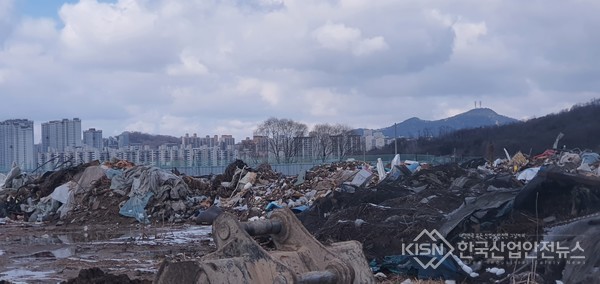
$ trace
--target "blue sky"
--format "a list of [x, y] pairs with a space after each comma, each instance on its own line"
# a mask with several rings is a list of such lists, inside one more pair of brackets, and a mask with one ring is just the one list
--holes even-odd
[[[25, 16], [32, 17], [48, 17], [56, 19], [57, 21], [60, 20], [58, 14], [59, 9], [63, 4], [68, 3], [73, 4], [79, 2], [79, 0], [17, 0], [17, 8], [20, 13]], [[98, 2], [111, 3], [116, 3], [118, 0], [98, 0]]]
[[18, 2], [17, 9], [24, 15], [31, 17], [52, 17], [58, 19], [58, 11], [64, 3], [75, 3], [79, 0], [19, 0]]
[[503, 115], [519, 119], [543, 116], [600, 97], [600, 48], [600, 16], [600, 0], [427, 0], [112, 0], [0, 0], [0, 119], [29, 118], [38, 125], [45, 121], [77, 117], [82, 119], [82, 127], [101, 129], [105, 136], [117, 135], [126, 130], [181, 136], [186, 133], [202, 135], [231, 134], [239, 140], [251, 135], [256, 125], [272, 116], [300, 121], [310, 126], [320, 123], [344, 123], [356, 128], [383, 128], [413, 117], [429, 120], [441, 119], [470, 110], [475, 100]]

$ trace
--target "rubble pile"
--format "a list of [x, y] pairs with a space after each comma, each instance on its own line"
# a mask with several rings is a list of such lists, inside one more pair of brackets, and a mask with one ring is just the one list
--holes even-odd
[[129, 161], [117, 160], [100, 165], [98, 162], [80, 165], [42, 174], [39, 178], [23, 181], [19, 167], [15, 166], [4, 184], [9, 187], [1, 191], [2, 199], [0, 217], [9, 216], [23, 218], [27, 221], [56, 221], [60, 223], [84, 223], [88, 222], [103, 223], [123, 221], [122, 216], [134, 218], [140, 223], [159, 222], [181, 223], [190, 220], [213, 205], [237, 214], [244, 220], [250, 217], [265, 216], [271, 209], [286, 207], [301, 211], [309, 207], [313, 202], [345, 187], [352, 191], [359, 186], [364, 187], [371, 179], [370, 171], [363, 170], [362, 177], [354, 178], [362, 169], [370, 166], [361, 162], [346, 162], [316, 167], [298, 176], [284, 176], [273, 171], [268, 164], [261, 165], [255, 169], [248, 167], [243, 161], [237, 160], [230, 164], [223, 174], [200, 177], [180, 175], [151, 166], [135, 165]]
[[[207, 191], [209, 187], [207, 179], [182, 177], [155, 167], [135, 165], [127, 161], [115, 161], [101, 165], [96, 162], [45, 173], [36, 179], [31, 179], [17, 188], [6, 188], [1, 191], [0, 217], [24, 218], [28, 222], [43, 221], [55, 221], [61, 223], [80, 223], [93, 222], [98, 223], [113, 222], [122, 216], [135, 218], [138, 222], [147, 223], [151, 221], [183, 222], [195, 213], [207, 198], [197, 193]], [[18, 166], [10, 172], [19, 172]], [[188, 183], [194, 186], [191, 190]], [[12, 187], [15, 183], [13, 178]]]
[[[312, 231], [320, 241], [338, 241], [354, 239], [362, 242], [367, 257], [374, 258], [400, 252], [401, 245], [416, 236], [424, 229], [434, 229], [444, 220], [445, 216], [460, 206], [465, 198], [479, 195], [484, 178], [473, 170], [470, 175], [464, 170], [455, 165], [443, 165], [420, 171], [413, 175], [406, 175], [406, 169], [402, 171], [403, 166], [398, 166], [379, 184], [354, 195], [344, 198], [339, 194], [335, 194], [313, 207], [301, 217], [308, 229]], [[330, 201], [336, 206], [322, 206]], [[400, 175], [394, 175], [394, 171], [405, 173]], [[315, 223], [314, 219], [321, 219]]]
[[[238, 168], [232, 176], [232, 182], [223, 182], [216, 192], [225, 192], [230, 195], [217, 195], [217, 203], [224, 209], [236, 212], [243, 220], [248, 218], [265, 216], [267, 212], [277, 208], [287, 207], [297, 212], [301, 212], [305, 210], [315, 202], [335, 192], [350, 191], [354, 192], [359, 186], [363, 187], [369, 182], [372, 175], [368, 169], [369, 165], [362, 162], [341, 162], [325, 165], [317, 166], [296, 176], [282, 176], [272, 171], [270, 167], [262, 166], [255, 170], [248, 168]], [[228, 188], [229, 192], [223, 189]]]
[[[588, 265], [588, 272], [596, 276], [573, 273], [563, 276], [562, 271], [580, 271], [581, 267], [565, 260], [535, 264], [538, 270], [535, 277], [547, 281], [564, 279], [566, 283], [589, 283], [588, 279], [598, 279], [598, 256], [595, 252], [600, 250], [600, 239], [589, 232], [600, 224], [600, 179], [598, 154], [588, 152], [549, 150], [538, 156], [530, 157], [520, 152], [506, 159], [499, 159], [491, 163], [479, 158], [460, 165], [443, 165], [421, 170], [413, 173], [404, 165], [396, 166], [386, 173], [386, 177], [376, 185], [367, 189], [367, 195], [360, 192], [353, 194], [354, 198], [335, 193], [320, 201], [301, 215], [304, 225], [322, 242], [334, 242], [348, 240], [358, 240], [363, 243], [365, 254], [372, 262], [374, 272], [380, 271], [381, 267], [394, 267], [386, 272], [399, 273], [425, 279], [458, 279], [457, 273], [483, 282], [501, 280], [500, 276], [489, 272], [498, 270], [486, 263], [496, 263], [488, 256], [481, 256], [470, 250], [471, 266], [460, 263], [448, 264], [446, 259], [443, 266], [435, 270], [422, 268], [403, 250], [403, 246], [416, 240], [426, 243], [430, 238], [419, 239], [424, 230], [435, 230], [456, 248], [459, 243], [473, 240], [474, 235], [477, 242], [498, 245], [497, 234], [504, 235], [511, 233], [513, 241], [536, 243], [550, 239], [574, 246], [573, 236], [580, 236], [588, 245], [585, 258], [597, 264]], [[573, 227], [576, 221], [581, 225], [570, 235], [557, 233], [558, 228]], [[533, 255], [530, 259], [540, 258], [535, 246], [524, 252]], [[501, 266], [507, 271], [516, 269], [505, 261]], [[375, 196], [384, 194], [389, 196], [380, 199]], [[509, 254], [504, 250], [500, 255], [505, 257]], [[431, 255], [427, 260], [442, 257]], [[521, 266], [533, 264], [531, 260]], [[456, 270], [448, 267], [463, 267]]]
[[234, 213], [243, 221], [265, 217], [274, 209], [285, 207], [292, 209], [307, 229], [323, 243], [357, 240], [363, 244], [364, 253], [375, 272], [393, 273], [425, 279], [471, 279], [475, 282], [513, 279], [529, 270], [524, 270], [540, 257], [533, 248], [528, 249], [529, 260], [518, 265], [505, 263], [491, 265], [490, 256], [481, 256], [470, 250], [471, 263], [465, 263], [455, 254], [442, 258], [435, 254], [420, 256], [424, 261], [439, 259], [444, 262], [440, 269], [419, 268], [412, 255], [407, 255], [404, 244], [433, 240], [420, 238], [425, 230], [436, 233], [453, 247], [473, 239], [489, 245], [499, 241], [493, 234], [519, 234], [511, 239], [517, 241], [563, 240], [568, 246], [580, 241], [586, 245], [585, 256], [588, 264], [577, 266], [564, 261], [536, 265], [537, 271], [530, 278], [545, 281], [561, 280], [567, 283], [586, 283], [586, 279], [599, 279], [600, 240], [596, 231], [600, 222], [600, 155], [589, 151], [552, 149], [537, 155], [528, 155], [520, 152], [492, 161], [476, 159], [461, 164], [429, 165], [413, 161], [400, 162], [398, 155], [386, 168], [380, 159], [376, 165], [358, 161], [349, 161], [320, 165], [294, 176], [285, 176], [272, 170], [268, 163], [252, 168], [240, 160], [233, 161], [222, 174], [194, 177], [145, 165], [137, 165], [124, 161], [85, 164], [45, 173], [36, 178], [21, 172], [17, 165], [0, 180], [3, 185], [0, 195], [0, 216], [32, 222], [49, 221], [64, 223], [102, 223], [126, 221], [145, 223], [157, 222], [210, 224], [223, 211]]

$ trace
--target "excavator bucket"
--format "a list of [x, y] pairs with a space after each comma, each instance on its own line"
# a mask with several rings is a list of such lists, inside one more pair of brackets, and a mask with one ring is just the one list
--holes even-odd
[[[242, 223], [233, 214], [223, 213], [214, 221], [212, 231], [217, 250], [196, 261], [170, 262], [166, 260], [162, 263], [155, 280], [158, 284], [175, 283], [179, 284], [186, 283], [299, 283], [375, 283], [374, 278], [362, 250], [362, 245], [356, 241], [338, 242], [326, 247], [316, 240], [305, 228], [289, 209], [279, 209], [272, 212], [269, 219]], [[276, 247], [275, 251], [266, 251], [251, 237], [261, 235], [270, 235]]]

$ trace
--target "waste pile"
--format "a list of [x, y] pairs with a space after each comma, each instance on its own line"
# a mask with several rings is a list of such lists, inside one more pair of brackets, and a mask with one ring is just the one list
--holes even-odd
[[[387, 170], [385, 178], [374, 186], [362, 189], [353, 193], [336, 192], [318, 201], [308, 210], [299, 215], [305, 225], [321, 242], [332, 241], [357, 240], [363, 243], [365, 254], [370, 261], [374, 272], [394, 273], [424, 279], [439, 279], [468, 280], [474, 283], [487, 283], [495, 281], [514, 282], [521, 278], [538, 279], [538, 283], [561, 281], [565, 283], [593, 283], [600, 278], [600, 238], [598, 234], [600, 219], [600, 189], [599, 154], [590, 152], [549, 150], [534, 157], [520, 153], [493, 161], [477, 159], [459, 165], [441, 165], [413, 172], [405, 165], [396, 165]], [[420, 250], [422, 244], [429, 245], [444, 244], [445, 251]]]
[[[115, 160], [111, 163], [100, 164], [96, 162], [80, 165], [45, 173], [34, 179], [17, 174], [12, 180], [6, 178], [1, 192], [0, 217], [21, 218], [29, 222], [52, 221], [63, 223], [80, 223], [91, 222], [100, 223], [113, 222], [121, 216], [134, 218], [139, 222], [149, 224], [150, 220], [166, 222], [183, 222], [195, 213], [202, 205], [199, 193], [209, 183], [200, 179], [190, 180], [167, 171], [151, 166], [135, 165], [126, 161]], [[19, 167], [15, 165], [10, 173], [20, 173]], [[191, 188], [187, 184], [192, 183], [195, 187]]]
[[[600, 279], [600, 184], [600, 155], [589, 151], [550, 149], [540, 154], [530, 155], [519, 152], [496, 160], [476, 159], [460, 164], [429, 165], [415, 161], [400, 161], [398, 156], [387, 166], [380, 159], [375, 166], [361, 161], [349, 161], [320, 165], [294, 176], [285, 176], [272, 170], [267, 163], [253, 168], [240, 160], [233, 161], [221, 174], [195, 177], [154, 167], [117, 160], [102, 164], [95, 162], [48, 172], [36, 177], [22, 172], [16, 164], [7, 175], [0, 176], [0, 216], [32, 222], [82, 223], [137, 222], [146, 224], [160, 222], [209, 224], [223, 211], [234, 213], [243, 221], [263, 218], [274, 209], [284, 207], [292, 209], [308, 230], [322, 243], [356, 240], [363, 244], [364, 254], [379, 277], [392, 274], [423, 279], [467, 280], [474, 283], [496, 281], [513, 282], [524, 277], [540, 283], [560, 280], [564, 283], [592, 283], [591, 279]], [[491, 247], [519, 242], [519, 258], [515, 257], [515, 251], [505, 247], [492, 256]], [[569, 253], [584, 257], [585, 263], [577, 263], [557, 247], [568, 247]], [[421, 251], [423, 244], [444, 245], [444, 250]], [[553, 243], [553, 250], [543, 254], [539, 247]], [[486, 248], [473, 248], [474, 243]]]

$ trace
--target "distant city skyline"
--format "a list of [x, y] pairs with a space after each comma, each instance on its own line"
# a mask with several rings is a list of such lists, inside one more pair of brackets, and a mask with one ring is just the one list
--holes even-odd
[[[116, 137], [125, 132], [139, 132], [154, 135], [166, 135], [178, 138], [184, 137], [186, 134], [191, 135], [195, 134], [201, 137], [216, 135], [231, 135], [238, 141], [253, 137], [254, 133], [253, 132], [244, 132], [249, 135], [243, 136], [236, 136], [230, 133], [203, 133], [194, 130], [182, 133], [153, 133], [135, 129], [124, 130], [114, 129], [110, 132], [106, 130], [95, 127], [90, 123], [86, 123], [86, 120], [81, 120], [81, 128], [83, 134], [83, 130], [93, 129], [97, 129], [103, 132], [103, 138]], [[33, 121], [34, 129], [34, 140], [35, 144], [40, 144], [42, 135], [41, 130], [43, 122], [41, 121]], [[373, 128], [369, 128], [351, 125], [348, 125], [353, 129], [358, 129], [362, 128], [375, 130], [393, 126], [394, 122], [389, 125], [381, 125]], [[467, 112], [470, 110], [481, 108], [488, 108], [493, 110], [493, 108], [482, 105], [481, 106], [479, 101], [475, 101], [475, 107], [471, 106], [471, 109], [464, 111]], [[256, 125], [248, 126], [253, 129], [263, 121], [259, 121]], [[60, 120], [67, 119], [69, 118], [55, 118], [50, 121]], [[16, 119], [14, 118], [0, 118], [0, 122], [4, 119]], [[574, 104], [585, 103], [587, 102], [578, 102]], [[439, 119], [444, 119], [448, 117], [443, 117]], [[451, 116], [462, 114], [458, 113]], [[548, 113], [541, 116], [547, 115], [552, 113]], [[397, 124], [404, 120], [396, 122]], [[312, 125], [309, 124], [310, 129]], [[423, 118], [419, 119], [428, 120]], [[501, 115], [503, 113], [497, 113]]]
[[[341, 159], [351, 154], [363, 153], [373, 147], [381, 147], [390, 139], [382, 136], [369, 138], [348, 133], [328, 134], [322, 133], [327, 140], [310, 135], [306, 132], [300, 136], [285, 136], [276, 140], [267, 136], [255, 136], [251, 138], [236, 140], [232, 135], [224, 134], [209, 135], [183, 134], [177, 142], [158, 141], [162, 144], [131, 142], [129, 130], [116, 137], [103, 138], [102, 130], [93, 128], [82, 130], [82, 120], [78, 118], [62, 118], [41, 123], [42, 138], [40, 143], [34, 144], [34, 124], [32, 120], [24, 119], [11, 119], [0, 122], [0, 170], [7, 171], [14, 164], [25, 170], [54, 170], [58, 166], [66, 164], [73, 165], [95, 161], [107, 161], [115, 158], [122, 159], [145, 165], [190, 167], [201, 166], [225, 166], [235, 159], [251, 160], [256, 163], [260, 161], [285, 162], [326, 160], [335, 157]], [[275, 143], [286, 143], [286, 151], [282, 157], [280, 151], [274, 151], [270, 141], [279, 141]], [[374, 142], [367, 150], [365, 139]]]

